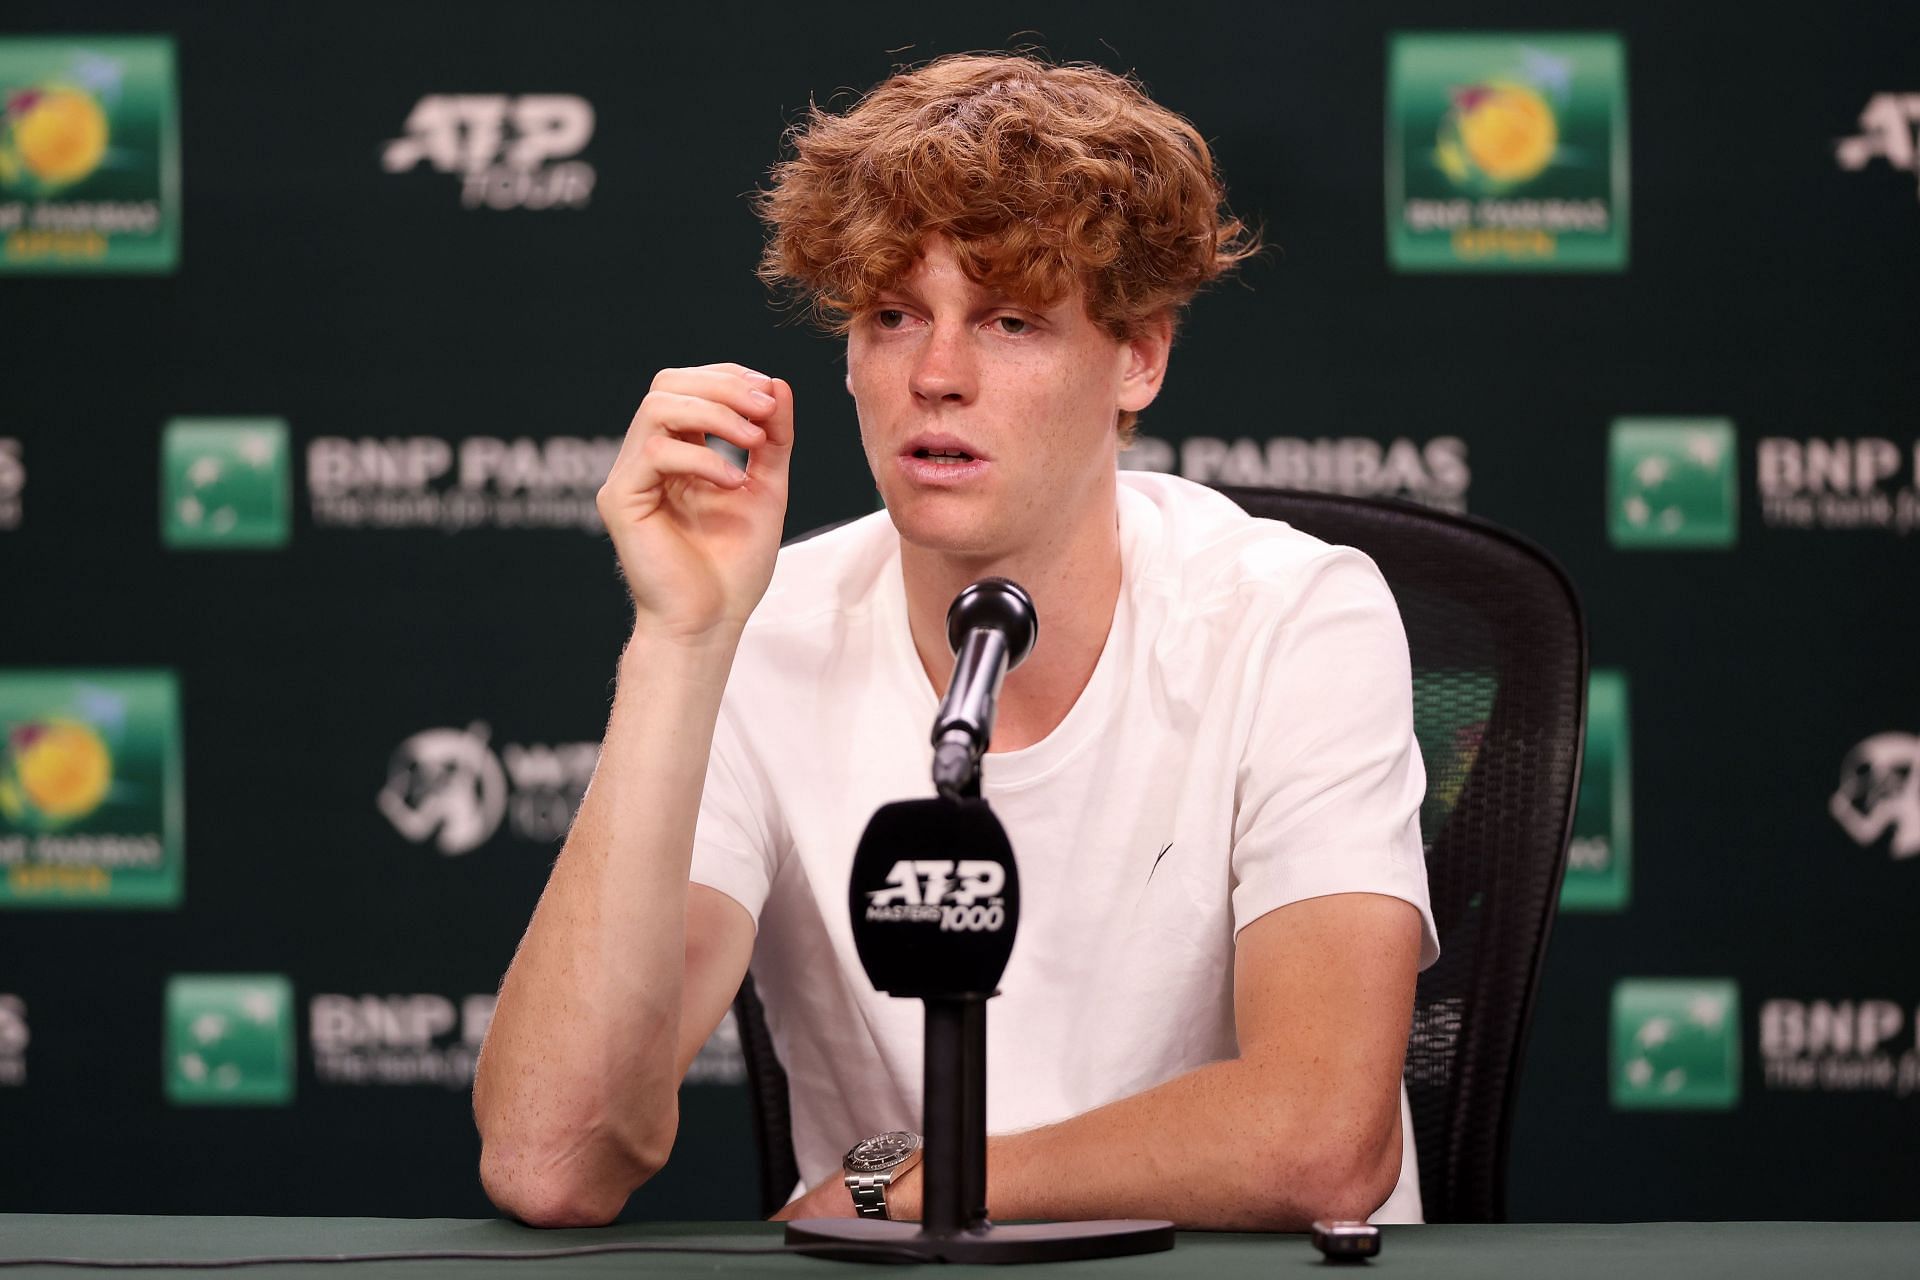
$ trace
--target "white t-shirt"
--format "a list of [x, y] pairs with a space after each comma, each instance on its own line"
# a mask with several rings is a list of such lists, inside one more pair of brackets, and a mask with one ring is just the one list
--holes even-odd
[[[1421, 911], [1423, 968], [1438, 956], [1417, 818], [1426, 782], [1412, 727], [1410, 665], [1393, 596], [1370, 559], [1275, 522], [1250, 518], [1225, 497], [1178, 477], [1121, 471], [1118, 499], [1123, 581], [1110, 634], [1089, 683], [1063, 721], [1038, 744], [984, 757], [983, 792], [1009, 833], [1019, 869], [1022, 908], [1012, 956], [988, 1013], [988, 1131], [1007, 1132], [1058, 1122], [1236, 1053], [1232, 981], [1236, 932], [1278, 906], [1359, 890], [1403, 898]], [[793, 1141], [804, 1185], [837, 1172], [844, 1152], [863, 1136], [921, 1126], [923, 1005], [874, 991], [853, 947], [847, 896], [852, 857], [869, 817], [884, 802], [931, 796], [929, 734], [938, 700], [910, 640], [897, 532], [882, 512], [781, 551], [770, 589], [748, 623], [723, 700], [697, 827], [691, 877], [736, 899], [759, 923], [752, 970], [791, 1089]], [[1417, 1165], [1404, 1090], [1402, 1179], [1375, 1221], [1420, 1221]]]

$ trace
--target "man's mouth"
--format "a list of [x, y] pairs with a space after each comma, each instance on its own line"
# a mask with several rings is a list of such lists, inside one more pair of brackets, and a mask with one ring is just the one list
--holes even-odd
[[941, 464], [959, 464], [974, 461], [974, 455], [963, 451], [951, 450], [932, 450], [923, 448], [915, 450], [911, 456]]

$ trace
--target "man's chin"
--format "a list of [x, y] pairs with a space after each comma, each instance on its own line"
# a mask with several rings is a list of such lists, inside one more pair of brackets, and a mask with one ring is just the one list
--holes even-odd
[[964, 509], [973, 505], [942, 502], [930, 503], [916, 499], [900, 502], [889, 502], [887, 508], [891, 520], [902, 541], [920, 551], [963, 560], [993, 560], [1005, 555], [1009, 541], [1008, 533], [983, 511]]

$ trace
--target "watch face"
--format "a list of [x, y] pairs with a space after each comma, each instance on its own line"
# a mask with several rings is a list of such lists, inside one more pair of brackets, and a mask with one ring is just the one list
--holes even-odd
[[903, 1131], [892, 1131], [863, 1140], [848, 1152], [843, 1161], [845, 1169], [851, 1173], [871, 1174], [884, 1172], [900, 1164], [922, 1146], [919, 1135]]

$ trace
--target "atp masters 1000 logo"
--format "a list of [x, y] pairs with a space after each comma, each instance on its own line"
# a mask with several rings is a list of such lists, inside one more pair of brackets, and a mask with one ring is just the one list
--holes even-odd
[[169, 271], [177, 264], [180, 192], [172, 43], [167, 38], [0, 39], [0, 272]]
[[111, 906], [172, 907], [180, 901], [183, 869], [181, 776], [177, 687], [167, 672], [112, 672], [0, 671], [0, 902], [0, 906]]
[[1390, 260], [1397, 269], [1620, 270], [1627, 260], [1628, 164], [1624, 55], [1620, 39], [1612, 34], [1503, 34], [1400, 34], [1391, 39], [1388, 76], [1387, 215]]

